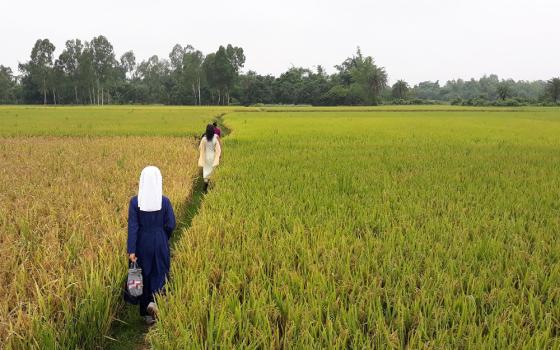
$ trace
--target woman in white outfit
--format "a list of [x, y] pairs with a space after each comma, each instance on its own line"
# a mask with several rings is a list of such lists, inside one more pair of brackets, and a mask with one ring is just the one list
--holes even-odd
[[214, 127], [212, 124], [208, 124], [206, 130], [206, 132], [201, 141], [199, 147], [200, 155], [198, 165], [203, 168], [204, 190], [206, 193], [207, 191], [210, 177], [215, 167], [219, 165], [219, 162], [221, 153], [221, 149], [218, 136], [214, 134]]

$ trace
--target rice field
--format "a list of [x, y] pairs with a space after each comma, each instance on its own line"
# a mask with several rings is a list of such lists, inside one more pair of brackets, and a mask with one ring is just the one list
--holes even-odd
[[560, 348], [560, 114], [558, 110], [498, 110], [447, 111], [434, 109], [421, 111], [357, 112], [319, 111], [227, 114], [224, 121], [234, 132], [224, 140], [225, 157], [216, 177], [216, 184], [176, 248], [172, 268], [173, 278], [166, 298], [160, 301], [161, 319], [148, 336], [154, 349], [200, 348], [355, 348], [425, 348], [444, 349], [521, 348], [544, 349]]
[[204, 130], [205, 125], [217, 115], [235, 110], [235, 107], [174, 107], [152, 106], [117, 106], [95, 107], [47, 107], [25, 106], [0, 106], [0, 136], [122, 136], [126, 135], [141, 136], [175, 136], [179, 137], [200, 135]]
[[102, 345], [120, 299], [120, 289], [126, 269], [126, 225], [129, 198], [136, 193], [139, 173], [146, 164], [158, 164], [164, 176], [164, 191], [170, 198], [177, 212], [181, 213], [191, 193], [191, 186], [196, 175], [195, 150], [193, 139], [152, 137], [126, 137], [98, 138], [23, 137], [0, 139], [0, 232], [0, 277], [3, 282], [0, 287], [0, 348], [15, 349], [61, 349], [92, 348]]
[[166, 296], [159, 299], [160, 320], [146, 335], [152, 349], [247, 348], [254, 349], [361, 348], [560, 348], [560, 109], [543, 108], [506, 109], [439, 106], [330, 108], [264, 106], [259, 108], [141, 107], [0, 107], [0, 279], [0, 349], [86, 349], [107, 348], [109, 329], [119, 306], [121, 283], [125, 274], [126, 211], [129, 197], [135, 194], [140, 170], [149, 163], [161, 167], [164, 179], [164, 193], [170, 197], [179, 220], [186, 220], [183, 213], [192, 194], [192, 185], [197, 175], [197, 140], [207, 123], [219, 114], [232, 133], [223, 140], [224, 153], [210, 192], [189, 227], [180, 234], [172, 258], [172, 275]]

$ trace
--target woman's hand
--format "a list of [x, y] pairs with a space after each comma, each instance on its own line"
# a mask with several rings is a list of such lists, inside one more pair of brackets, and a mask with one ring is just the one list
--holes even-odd
[[137, 257], [136, 257], [135, 253], [131, 253], [130, 255], [129, 253], [129, 259], [131, 262], [135, 262], [137, 261]]

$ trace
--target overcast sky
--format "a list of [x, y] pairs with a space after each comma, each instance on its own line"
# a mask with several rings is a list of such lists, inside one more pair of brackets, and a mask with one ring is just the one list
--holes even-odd
[[49, 38], [57, 48], [57, 57], [67, 39], [76, 38], [87, 40], [102, 33], [112, 42], [118, 57], [125, 51], [133, 49], [139, 62], [154, 54], [166, 58], [174, 44], [190, 44], [206, 53], [217, 50], [218, 45], [228, 43], [243, 47], [247, 58], [244, 70], [254, 70], [261, 74], [278, 74], [293, 66], [314, 67], [321, 64], [330, 72], [335, 71], [333, 67], [355, 52], [356, 47], [360, 46], [364, 54], [373, 56], [379, 65], [386, 67], [391, 82], [402, 78], [411, 83], [428, 80], [480, 77], [485, 74], [496, 73], [501, 77], [527, 80], [546, 79], [560, 75], [560, 0], [393, 0], [381, 1], [347, 0], [336, 1], [324, 0], [211, 0], [207, 1], [167, 0], [102, 0], [88, 1], [66, 0], [4, 0], [0, 6], [0, 64], [11, 66], [16, 72], [18, 62], [27, 61], [34, 42], [39, 38]]

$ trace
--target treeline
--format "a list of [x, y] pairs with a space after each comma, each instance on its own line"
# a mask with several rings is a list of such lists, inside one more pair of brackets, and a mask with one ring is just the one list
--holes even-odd
[[32, 48], [29, 60], [20, 64], [18, 76], [8, 67], [0, 66], [0, 104], [164, 104], [172, 105], [287, 104], [328, 105], [422, 104], [442, 102], [465, 105], [499, 105], [556, 104], [560, 102], [560, 78], [554, 78], [547, 81], [525, 81], [501, 80], [495, 75], [486, 76], [476, 80], [451, 80], [440, 86], [439, 82], [423, 82], [411, 87], [407, 82], [400, 80], [391, 86], [387, 85], [388, 75], [384, 68], [377, 65], [372, 57], [363, 55], [359, 48], [356, 53], [335, 67], [335, 73], [329, 75], [321, 65], [313, 69], [293, 67], [277, 77], [270, 75], [260, 75], [252, 71], [241, 73], [245, 60], [244, 49], [232, 45], [220, 46], [216, 52], [205, 54], [189, 45], [183, 46], [176, 44], [165, 59], [155, 55], [138, 63], [132, 50], [118, 57], [107, 37], [99, 36], [88, 41], [68, 40], [59, 55], [55, 58], [55, 46], [47, 39], [39, 39]]
[[516, 81], [512, 79], [500, 80], [496, 74], [482, 77], [478, 80], [473, 79], [465, 81], [461, 79], [448, 81], [442, 86], [437, 82], [423, 82], [409, 89], [406, 82], [400, 81], [393, 86], [391, 94], [394, 103], [405, 103], [410, 102], [428, 103], [432, 101], [442, 101], [457, 105], [485, 106], [483, 105], [508, 106], [531, 105], [535, 104], [554, 105], [560, 103], [560, 79], [554, 78], [547, 81]]

